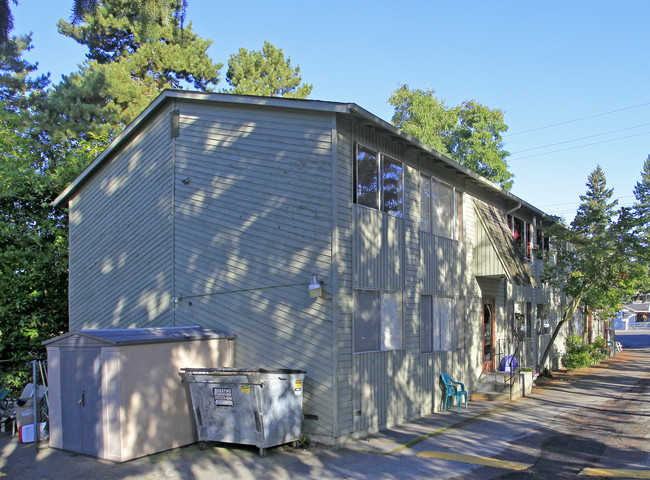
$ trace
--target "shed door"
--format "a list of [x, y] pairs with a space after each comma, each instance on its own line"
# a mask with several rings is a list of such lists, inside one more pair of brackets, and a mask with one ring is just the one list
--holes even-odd
[[61, 398], [62, 420], [62, 444], [64, 449], [95, 456], [100, 456], [102, 443], [101, 405], [101, 382], [100, 349], [96, 348], [88, 349], [82, 348], [67, 350], [61, 349]]

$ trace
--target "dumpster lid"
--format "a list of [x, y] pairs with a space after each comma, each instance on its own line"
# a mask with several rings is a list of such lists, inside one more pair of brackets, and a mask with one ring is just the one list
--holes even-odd
[[204, 374], [211, 375], [209, 374], [226, 375], [242, 375], [251, 373], [268, 374], [305, 374], [306, 371], [297, 369], [279, 368], [248, 368], [226, 367], [207, 367], [205, 368], [181, 368], [181, 373], [192, 374]]
[[169, 327], [137, 328], [111, 329], [89, 329], [75, 330], [68, 333], [43, 342], [45, 346], [73, 336], [90, 338], [111, 345], [125, 345], [170, 342], [212, 339], [236, 339], [235, 335], [216, 332], [206, 328], [195, 325], [193, 326]]

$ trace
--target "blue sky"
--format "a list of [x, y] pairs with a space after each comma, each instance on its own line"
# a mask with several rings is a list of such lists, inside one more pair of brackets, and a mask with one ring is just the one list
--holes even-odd
[[[353, 102], [390, 122], [393, 110], [386, 100], [401, 82], [413, 88], [433, 88], [450, 107], [470, 99], [504, 111], [509, 130], [504, 139], [509, 153], [510, 170], [515, 174], [513, 193], [542, 210], [572, 220], [589, 173], [598, 165], [604, 169], [608, 183], [623, 206], [633, 203], [633, 189], [650, 149], [650, 51], [646, 24], [650, 18], [650, 3], [644, 0], [602, 1], [410, 1], [340, 1], [287, 3], [252, 0], [248, 2], [217, 2], [213, 0], [190, 0], [187, 14], [197, 34], [214, 42], [209, 52], [214, 60], [224, 63], [241, 47], [259, 50], [266, 39], [282, 49], [295, 65], [300, 65], [304, 82], [313, 83], [312, 99]], [[84, 60], [85, 48], [56, 32], [56, 19], [69, 17], [72, 0], [20, 0], [20, 6], [14, 8], [15, 25], [14, 34], [34, 32], [34, 48], [29, 58], [38, 61], [42, 71], [51, 71], [54, 83]], [[222, 71], [222, 87], [226, 86], [225, 67]]]

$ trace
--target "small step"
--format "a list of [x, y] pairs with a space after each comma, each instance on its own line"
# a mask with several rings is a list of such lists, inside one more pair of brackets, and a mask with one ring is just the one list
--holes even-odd
[[510, 402], [510, 392], [498, 392], [480, 391], [476, 391], [472, 393], [471, 398], [472, 401], [477, 400], [491, 401], [498, 402]]
[[491, 372], [483, 373], [480, 378], [479, 382], [495, 383], [499, 383], [510, 384], [512, 375], [510, 372], [493, 371], [495, 372]]

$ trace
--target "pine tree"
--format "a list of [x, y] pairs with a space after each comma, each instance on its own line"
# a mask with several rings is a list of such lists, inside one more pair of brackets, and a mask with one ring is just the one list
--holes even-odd
[[300, 67], [291, 67], [291, 59], [285, 57], [281, 48], [277, 48], [269, 42], [265, 42], [263, 49], [259, 51], [249, 51], [242, 47], [237, 54], [232, 54], [229, 60], [226, 77], [227, 83], [233, 87], [227, 93], [239, 94], [294, 98], [306, 98], [312, 90], [312, 84], [301, 84]]
[[592, 239], [596, 239], [601, 236], [607, 233], [607, 229], [612, 225], [616, 208], [618, 204], [617, 200], [611, 200], [613, 193], [613, 189], [608, 189], [606, 183], [605, 175], [601, 167], [599, 165], [588, 177], [587, 184], [587, 192], [580, 196], [581, 203], [578, 209], [577, 214], [572, 223], [572, 227], [575, 232]]
[[614, 191], [608, 188], [603, 170], [599, 166], [588, 176], [586, 193], [580, 196], [581, 202], [574, 220], [569, 227], [559, 224], [552, 228], [553, 243], [557, 246], [554, 260], [545, 264], [542, 280], [561, 291], [567, 300], [561, 319], [555, 327], [551, 339], [540, 360], [539, 366], [543, 367], [562, 327], [575, 315], [576, 311], [580, 308], [587, 314], [593, 312], [601, 312], [606, 315], [611, 315], [616, 311], [623, 298], [629, 293], [631, 285], [629, 276], [634, 262], [627, 248], [621, 240], [621, 227], [617, 219], [620, 213], [616, 208], [618, 201], [612, 199]]
[[204, 91], [212, 90], [218, 83], [221, 64], [214, 63], [206, 51], [212, 42], [201, 38], [192, 32], [191, 24], [180, 29], [181, 14], [185, 3], [177, 0], [161, 0], [145, 2], [143, 8], [135, 9], [131, 0], [108, 0], [98, 5], [93, 15], [84, 15], [82, 23], [74, 24], [60, 19], [59, 32], [88, 47], [87, 59], [79, 71], [68, 76], [52, 90], [46, 115], [42, 121], [48, 138], [56, 142], [62, 138], [77, 137], [85, 139], [89, 132], [109, 138], [129, 123], [165, 88], [191, 88]]

